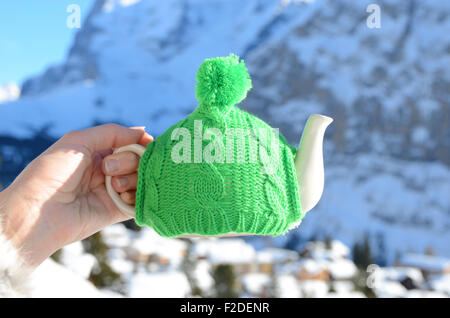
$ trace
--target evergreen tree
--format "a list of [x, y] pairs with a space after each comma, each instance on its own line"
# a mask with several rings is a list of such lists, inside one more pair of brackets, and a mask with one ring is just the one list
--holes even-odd
[[359, 265], [361, 262], [362, 257], [361, 256], [361, 248], [358, 242], [355, 242], [352, 248], [352, 252], [353, 258], [354, 263], [359, 267]]
[[293, 250], [295, 251], [297, 250], [299, 246], [301, 241], [298, 235], [299, 234], [293, 233], [288, 235], [290, 236], [289, 237], [284, 247], [287, 249]]
[[327, 292], [332, 293], [336, 293], [336, 290], [335, 290], [333, 282], [330, 282], [329, 289], [329, 291]]
[[353, 259], [355, 264], [361, 269], [366, 270], [367, 266], [374, 263], [373, 259], [372, 254], [369, 237], [368, 235], [365, 235], [363, 242], [361, 244], [357, 242], [354, 244], [353, 249]]
[[372, 288], [368, 286], [367, 282], [369, 275], [366, 270], [358, 270], [358, 273], [352, 280], [355, 287], [355, 290], [364, 293], [365, 296], [369, 298], [375, 298], [376, 296]]
[[401, 251], [396, 250], [394, 260], [394, 264], [398, 264], [400, 261], [402, 256], [400, 252]]
[[266, 296], [270, 298], [278, 298], [280, 294], [279, 291], [279, 285], [276, 272], [274, 266], [271, 267], [270, 275], [270, 279], [269, 284], [267, 287], [267, 289]]
[[331, 250], [332, 246], [332, 240], [330, 236], [328, 235], [327, 235], [324, 240], [325, 246], [325, 247], [327, 250]]
[[378, 232], [376, 236], [377, 246], [377, 252], [376, 263], [380, 266], [386, 266], [386, 249], [384, 237], [383, 233], [379, 232]]
[[197, 263], [192, 254], [192, 251], [193, 245], [191, 240], [185, 240], [188, 244], [188, 246], [182, 262], [181, 267], [183, 271], [186, 276], [188, 281], [191, 288], [191, 295], [193, 296], [197, 296], [204, 297], [203, 293], [201, 289], [198, 285], [197, 279], [195, 277], [194, 272], [196, 268], [197, 264]]
[[367, 266], [374, 263], [372, 253], [369, 237], [370, 236], [366, 235], [363, 242], [362, 257], [363, 263], [361, 264], [365, 267], [363, 268], [367, 268]]
[[228, 264], [220, 264], [214, 269], [213, 276], [215, 283], [216, 297], [225, 298], [233, 298], [238, 297], [238, 293], [236, 289], [236, 278], [232, 266]]
[[92, 271], [89, 277], [89, 279], [95, 286], [100, 287], [108, 287], [119, 292], [123, 292], [124, 285], [120, 275], [113, 270], [108, 264], [108, 260], [107, 253], [109, 247], [103, 242], [102, 237], [100, 232], [98, 232], [86, 239], [82, 242], [86, 251], [87, 252], [93, 254], [97, 260], [97, 264]]

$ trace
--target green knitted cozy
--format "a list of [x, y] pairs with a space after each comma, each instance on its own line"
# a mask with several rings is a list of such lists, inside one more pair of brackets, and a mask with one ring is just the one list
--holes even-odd
[[[195, 111], [171, 127], [147, 146], [146, 152], [140, 160], [136, 198], [136, 224], [152, 227], [160, 236], [171, 237], [188, 234], [207, 235], [220, 235], [233, 232], [262, 235], [280, 235], [299, 223], [303, 216], [300, 204], [299, 193], [294, 165], [295, 149], [289, 145], [281, 134], [277, 134], [267, 123], [234, 106], [246, 97], [248, 91], [251, 87], [251, 80], [244, 63], [237, 55], [204, 60], [197, 73], [196, 95], [199, 104]], [[262, 160], [261, 153], [273, 154], [271, 146], [278, 143], [279, 152], [269, 162]], [[244, 132], [243, 137], [229, 137], [230, 128]]]

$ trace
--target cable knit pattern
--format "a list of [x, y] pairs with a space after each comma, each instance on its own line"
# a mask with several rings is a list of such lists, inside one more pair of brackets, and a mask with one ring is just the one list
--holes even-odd
[[[279, 235], [289, 230], [291, 225], [303, 219], [294, 164], [295, 149], [288, 144], [283, 136], [275, 133], [268, 124], [252, 115], [232, 105], [211, 106], [217, 103], [209, 93], [208, 97], [209, 107], [205, 107], [198, 91], [199, 85], [204, 90], [204, 85], [197, 84], [197, 96], [200, 102], [199, 107], [186, 118], [171, 127], [150, 144], [140, 162], [136, 200], [136, 221], [138, 225], [150, 226], [162, 236], [171, 237], [188, 234], [207, 235], [220, 235], [232, 232], [265, 235]], [[249, 90], [250, 84], [244, 81], [246, 69], [242, 62], [234, 61], [222, 63], [224, 58], [218, 58], [221, 63], [218, 70], [214, 69], [214, 59], [207, 60], [207, 65], [213, 74], [208, 74], [208, 88], [215, 83], [218, 87], [242, 90]], [[217, 128], [222, 134], [223, 151], [218, 156], [221, 160], [209, 163], [204, 160], [200, 163], [194, 162], [195, 145], [193, 140], [194, 134], [203, 134], [207, 128]], [[191, 136], [191, 161], [187, 163], [175, 163], [171, 157], [172, 149], [179, 141], [170, 140], [174, 128], [187, 128]], [[227, 163], [226, 147], [227, 143], [226, 132], [228, 128], [238, 128], [250, 133], [243, 138], [243, 162], [238, 162], [238, 138], [232, 141], [234, 145], [233, 162]], [[270, 155], [270, 147], [276, 140], [279, 145], [279, 157], [267, 163], [275, 168], [273, 173], [264, 173], [267, 164], [261, 160], [259, 146]], [[235, 71], [242, 73], [233, 76], [241, 81], [237, 87], [232, 87], [232, 83], [228, 80], [225, 85], [220, 82], [235, 65], [239, 67]], [[256, 162], [250, 160], [251, 144], [257, 145]], [[222, 99], [236, 101], [229, 92], [218, 97]], [[203, 130], [194, 132], [195, 121], [201, 121]], [[212, 141], [203, 139], [201, 146], [203, 151]], [[245, 98], [246, 92], [239, 91], [238, 96]], [[203, 79], [198, 75], [197, 79], [200, 83]], [[236, 59], [235, 55], [227, 58]]]

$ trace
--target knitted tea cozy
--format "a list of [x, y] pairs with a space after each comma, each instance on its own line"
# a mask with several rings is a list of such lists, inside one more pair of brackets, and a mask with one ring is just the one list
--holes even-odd
[[[234, 106], [246, 97], [248, 91], [251, 87], [251, 80], [244, 62], [239, 60], [238, 56], [232, 54], [227, 57], [221, 57], [205, 60], [199, 68], [197, 75], [196, 96], [199, 103], [194, 112], [171, 127], [147, 146], [146, 151], [140, 161], [138, 173], [138, 184], [136, 196], [136, 224], [152, 227], [160, 236], [171, 237], [187, 234], [208, 235], [220, 235], [232, 232], [273, 236], [281, 234], [298, 224], [303, 217], [294, 163], [296, 150], [288, 144], [283, 136], [277, 133], [263, 121]], [[241, 132], [242, 138], [229, 136], [229, 131]], [[278, 156], [270, 149], [273, 144], [278, 144]], [[271, 160], [262, 160], [269, 156]]]

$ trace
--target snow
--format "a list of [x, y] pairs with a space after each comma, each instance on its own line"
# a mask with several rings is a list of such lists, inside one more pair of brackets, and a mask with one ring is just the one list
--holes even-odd
[[152, 273], [140, 272], [132, 276], [129, 282], [129, 291], [128, 293], [129, 297], [145, 297], [152, 298], [156, 297], [169, 298], [179, 298], [186, 297], [190, 291], [190, 287], [186, 277], [182, 272], [176, 271], [169, 271], [165, 272], [160, 272]]
[[325, 296], [323, 297], [330, 298], [366, 298], [366, 295], [365, 297], [364, 293], [357, 291], [351, 291], [349, 292], [331, 293], [329, 293]]
[[328, 269], [332, 277], [337, 280], [342, 279], [350, 279], [353, 277], [357, 274], [357, 268], [355, 264], [350, 260], [346, 259], [339, 259], [328, 263], [327, 265], [327, 269]]
[[329, 288], [330, 290], [328, 283], [320, 280], [304, 280], [299, 283], [299, 288], [303, 297], [307, 297], [320, 298], [324, 297], [328, 294]]
[[[438, 297], [448, 297], [450, 282], [448, 275], [438, 275], [433, 278], [431, 278], [429, 282], [425, 284], [425, 280], [419, 268], [407, 267], [387, 267], [385, 268], [379, 268], [371, 274], [370, 279], [373, 285], [373, 289], [378, 297], [400, 297], [415, 298]], [[417, 289], [407, 290], [400, 282], [407, 278], [411, 279], [418, 289], [428, 286], [433, 290]]]
[[299, 270], [301, 267], [304, 261], [303, 259], [302, 261], [300, 261], [284, 264], [278, 265], [276, 268], [278, 274], [291, 274], [296, 275]]
[[326, 262], [322, 260], [311, 259], [307, 259], [307, 260], [300, 261], [299, 266], [300, 269], [302, 269], [306, 270], [308, 274], [314, 275], [318, 274], [321, 271], [326, 269]]
[[104, 297], [108, 294], [118, 296], [118, 295], [111, 292], [105, 294], [100, 291], [93, 285], [81, 276], [68, 269], [49, 258], [42, 263], [33, 273], [30, 280], [30, 297], [56, 298], [77, 297], [85, 297], [89, 298], [94, 297]]
[[133, 5], [140, 1], [141, 0], [120, 0], [120, 4], [123, 6], [128, 6]]
[[130, 244], [130, 250], [138, 253], [142, 255], [146, 255], [148, 256], [154, 254], [164, 258], [170, 259], [171, 265], [175, 265], [181, 262], [186, 249], [186, 243], [179, 239], [165, 238], [160, 236], [153, 230], [149, 228], [145, 227], [141, 229], [138, 235]]
[[351, 260], [345, 259], [336, 259], [331, 261], [320, 259], [311, 258], [313, 259], [309, 259], [303, 260], [298, 263], [293, 263], [296, 265], [285, 267], [285, 271], [288, 268], [294, 269], [298, 272], [302, 270], [306, 271], [308, 274], [313, 276], [318, 274], [322, 271], [326, 271], [331, 275], [333, 279], [339, 280], [350, 279], [357, 274], [357, 269], [355, 265]]
[[421, 286], [424, 282], [424, 278], [421, 272], [418, 268], [408, 267], [384, 267], [382, 268], [378, 268], [372, 273], [372, 277], [374, 280], [374, 284], [384, 281], [402, 281], [407, 278], [410, 278], [417, 286]]
[[395, 281], [384, 281], [379, 284], [375, 284], [375, 285], [373, 289], [377, 297], [384, 298], [388, 298], [401, 297], [407, 293], [407, 289], [400, 283]]
[[[346, 249], [342, 247], [342, 243], [336, 241], [334, 245], [342, 252], [333, 254], [341, 257], [330, 257], [330, 253], [311, 253], [319, 258], [306, 258], [298, 259], [286, 258], [290, 253], [278, 248], [264, 247], [245, 262], [256, 262], [257, 255], [263, 255], [262, 261], [274, 265], [277, 296], [282, 297], [311, 297], [354, 298], [365, 297], [363, 293], [355, 290], [353, 279], [357, 271], [355, 264], [350, 260], [342, 257]], [[190, 286], [179, 261], [179, 255], [172, 253], [166, 254], [169, 259], [170, 267], [153, 262], [136, 262], [129, 259], [127, 250], [133, 247], [111, 247], [107, 252], [108, 262], [112, 269], [121, 276], [125, 284], [124, 292], [126, 297], [184, 297], [190, 295]], [[86, 280], [86, 265], [81, 261], [86, 254], [81, 244], [77, 243], [64, 247], [62, 255], [66, 268], [48, 259], [35, 273], [33, 297], [51, 297], [55, 295], [59, 297], [83, 296], [92, 297], [123, 297], [108, 289], [98, 290]], [[449, 297], [450, 274], [432, 275], [427, 282], [420, 269], [414, 267], [396, 266], [394, 267], [379, 267], [370, 272], [367, 282], [378, 297]], [[195, 282], [205, 295], [214, 295], [215, 284], [212, 275], [214, 265], [223, 264], [239, 265], [243, 263], [226, 253], [227, 249], [252, 247], [240, 238], [219, 239], [215, 238], [199, 238], [192, 241], [192, 248], [195, 267], [192, 273]], [[258, 297], [264, 295], [271, 283], [271, 275], [254, 267], [246, 272], [234, 271], [242, 287], [242, 297]], [[304, 270], [312, 276], [323, 271], [330, 272], [332, 281], [325, 276], [321, 279], [299, 278], [298, 273]], [[400, 283], [407, 278], [411, 279], [416, 287], [421, 289], [408, 290]], [[308, 247], [322, 251], [323, 245], [315, 242]], [[140, 234], [121, 232], [123, 236], [139, 238]], [[210, 251], [220, 251], [225, 250], [224, 257], [220, 257]], [[140, 238], [153, 237], [151, 229]], [[77, 290], [68, 291], [66, 283]], [[151, 249], [158, 255], [163, 251]], [[51, 282], [44, 287], [46, 279]], [[162, 241], [172, 241], [161, 237]], [[329, 292], [332, 286], [334, 292]], [[273, 257], [267, 257], [272, 253]]]
[[407, 298], [448, 298], [448, 295], [446, 295], [442, 293], [432, 291], [420, 290], [409, 290], [404, 297]]
[[298, 298], [302, 296], [298, 283], [295, 278], [291, 275], [287, 275], [283, 274], [277, 277], [277, 282], [279, 291], [279, 295], [277, 295], [281, 298]]
[[258, 263], [280, 263], [291, 262], [296, 261], [299, 257], [297, 252], [290, 250], [278, 248], [270, 247], [268, 247], [263, 250], [256, 253], [256, 259]]
[[256, 252], [254, 248], [242, 239], [230, 239], [226, 238], [218, 239], [213, 238], [211, 239], [207, 239], [197, 242], [193, 250], [193, 253], [198, 256], [202, 256], [207, 257], [210, 262], [214, 264], [228, 264], [251, 263], [255, 260]]
[[125, 259], [127, 256], [126, 249], [118, 247], [114, 247], [116, 248], [109, 248], [107, 252], [107, 256], [109, 260], [120, 259]]
[[349, 248], [341, 242], [336, 240], [332, 240], [328, 249], [326, 243], [321, 241], [309, 242], [305, 245], [304, 250], [308, 250], [308, 256], [312, 258], [318, 259], [331, 260], [343, 258], [347, 257], [349, 254]]
[[241, 283], [245, 291], [251, 294], [256, 295], [261, 295], [266, 287], [269, 285], [270, 281], [270, 277], [268, 274], [260, 273], [248, 273], [250, 274], [245, 274], [240, 277]]
[[117, 273], [122, 275], [126, 275], [131, 274], [134, 269], [135, 266], [134, 266], [133, 262], [121, 259], [113, 259], [108, 263], [111, 268]]
[[348, 294], [354, 291], [355, 286], [354, 286], [353, 282], [349, 281], [335, 281], [331, 283], [334, 290], [335, 290], [337, 294]]
[[429, 139], [430, 137], [427, 129], [424, 127], [419, 126], [419, 127], [414, 128], [412, 132], [412, 140], [416, 143], [421, 144], [426, 143]]
[[128, 275], [132, 273], [135, 267], [134, 263], [131, 261], [127, 259], [127, 256], [124, 250], [119, 248], [113, 248], [108, 250], [107, 254], [108, 258], [108, 263], [113, 270], [117, 273], [123, 275]]
[[12, 101], [13, 101], [19, 98], [20, 94], [20, 89], [17, 85], [13, 83], [10, 83], [2, 87], [0, 84], [0, 104], [5, 102]]
[[[325, 170], [326, 186], [321, 200], [313, 211], [304, 218], [300, 228], [302, 237], [308, 238], [321, 233], [323, 238], [327, 235], [339, 240], [348, 246], [353, 246], [354, 242], [361, 242], [368, 234], [376, 254], [380, 252], [389, 264], [394, 263], [396, 251], [403, 252], [408, 251], [422, 254], [431, 245], [437, 255], [450, 255], [450, 231], [448, 231], [448, 217], [445, 211], [450, 211], [450, 201], [448, 200], [450, 172], [443, 164], [427, 164], [394, 159], [383, 156], [361, 155], [350, 159], [346, 158], [341, 161], [339, 157], [334, 159], [339, 163], [335, 166], [330, 166]], [[375, 235], [380, 235], [385, 243], [385, 251], [377, 251]]]
[[93, 268], [97, 262], [96, 258], [91, 254], [85, 253], [81, 242], [76, 242], [66, 246], [62, 249], [61, 258], [61, 263], [69, 269], [75, 273], [86, 279], [88, 278]]
[[437, 275], [431, 278], [431, 280], [429, 284], [432, 290], [442, 293], [447, 294], [445, 295], [450, 296], [450, 272], [449, 274], [439, 275]]
[[119, 223], [108, 226], [101, 231], [102, 237], [104, 241], [108, 246], [112, 248], [117, 247], [125, 247], [129, 246], [132, 238], [132, 236], [123, 224]]
[[[369, 279], [375, 293], [379, 297], [442, 297], [436, 292], [431, 292], [423, 289], [425, 286], [425, 280], [420, 269], [411, 267], [400, 267], [379, 267], [370, 274]], [[419, 289], [408, 290], [400, 283], [408, 278], [411, 279], [416, 288], [421, 288]]]
[[198, 287], [204, 291], [210, 291], [214, 286], [214, 282], [215, 284], [213, 277], [211, 276], [212, 268], [211, 264], [208, 261], [204, 260], [199, 260], [193, 274], [195, 279], [198, 286]]
[[450, 259], [442, 257], [414, 254], [408, 253], [403, 256], [401, 260], [401, 264], [407, 266], [412, 266], [416, 267], [432, 272], [444, 272], [445, 270], [450, 271]]

